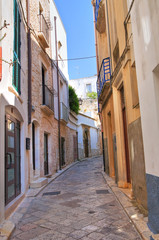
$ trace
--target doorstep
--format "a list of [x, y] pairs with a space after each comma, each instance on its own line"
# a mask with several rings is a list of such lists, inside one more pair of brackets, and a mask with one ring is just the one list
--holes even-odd
[[6, 220], [1, 224], [0, 225], [0, 240], [5, 240], [9, 239], [9, 238], [14, 230], [15, 228], [15, 224], [10, 221]]
[[103, 171], [102, 172], [103, 176], [118, 201], [123, 208], [133, 224], [136, 228], [139, 233], [144, 240], [159, 240], [159, 236], [158, 234], [154, 235], [150, 230], [147, 224], [148, 220], [148, 217], [146, 217], [142, 214], [140, 213], [138, 208], [133, 204], [133, 200], [130, 198], [131, 196], [129, 192], [130, 191], [124, 191], [119, 188], [118, 187], [116, 183]]

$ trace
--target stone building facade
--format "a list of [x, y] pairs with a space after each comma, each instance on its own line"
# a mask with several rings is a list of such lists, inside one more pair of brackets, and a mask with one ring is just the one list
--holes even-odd
[[77, 95], [79, 99], [80, 107], [80, 112], [77, 117], [78, 117], [78, 143], [79, 159], [90, 156], [89, 157], [98, 155], [102, 154], [102, 143], [100, 139], [101, 139], [101, 126], [98, 113], [98, 102], [96, 96], [93, 98], [89, 97], [88, 93], [95, 93], [96, 95], [97, 90], [97, 86], [96, 82], [97, 80], [96, 76], [91, 76], [93, 77], [88, 77], [84, 78], [69, 80], [69, 84], [74, 88]]
[[124, 188], [128, 188], [140, 206], [147, 209], [147, 192], [145, 170], [145, 163], [142, 132], [140, 108], [137, 83], [136, 70], [136, 64], [134, 56], [134, 51], [132, 29], [130, 18], [130, 10], [126, 0], [122, 1], [106, 0], [107, 1], [101, 0], [97, 1], [91, 1], [94, 7], [96, 46], [98, 80], [98, 99], [100, 106], [99, 112], [102, 125], [103, 137], [105, 170], [110, 176], [114, 178], [119, 187]]
[[[48, 177], [78, 158], [77, 149], [77, 118], [69, 112], [68, 87], [68, 67], [67, 62], [57, 64], [57, 60], [67, 59], [67, 45], [66, 32], [53, 0], [29, 1], [23, 0], [3, 1], [0, 2], [0, 29], [0, 60], [0, 131], [1, 135], [0, 148], [0, 223], [9, 216], [23, 198], [29, 188], [41, 187], [48, 182]], [[59, 133], [59, 126], [61, 131]]]

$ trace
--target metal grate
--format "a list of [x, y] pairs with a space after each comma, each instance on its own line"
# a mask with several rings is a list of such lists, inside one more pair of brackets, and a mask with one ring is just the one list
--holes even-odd
[[96, 190], [96, 193], [99, 194], [109, 194], [110, 193], [109, 190]]
[[49, 192], [43, 193], [43, 196], [56, 195], [58, 195], [62, 192], [58, 191], [56, 192]]

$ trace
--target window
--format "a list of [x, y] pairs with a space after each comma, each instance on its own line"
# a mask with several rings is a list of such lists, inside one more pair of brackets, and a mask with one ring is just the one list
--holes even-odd
[[20, 36], [20, 17], [18, 5], [16, 0], [14, 0], [14, 41], [13, 58], [13, 85], [16, 89], [19, 94], [20, 94], [20, 67], [21, 69], [20, 62], [20, 51], [21, 47]]
[[86, 84], [86, 90], [87, 94], [88, 92], [92, 92], [92, 89], [91, 84]]

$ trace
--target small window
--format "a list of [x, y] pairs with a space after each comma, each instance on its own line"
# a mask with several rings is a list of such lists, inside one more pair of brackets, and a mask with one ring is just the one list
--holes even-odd
[[92, 92], [92, 89], [91, 84], [86, 84], [86, 90], [87, 94], [88, 92]]

